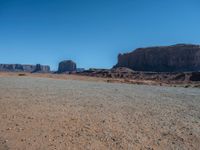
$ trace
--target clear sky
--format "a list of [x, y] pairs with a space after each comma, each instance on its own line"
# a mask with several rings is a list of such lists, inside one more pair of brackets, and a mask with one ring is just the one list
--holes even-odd
[[128, 52], [140, 47], [164, 45], [170, 45], [178, 43], [187, 43], [200, 44], [200, 0], [0, 0], [0, 63], [12, 63], [33, 64], [38, 63], [50, 65], [52, 69], [56, 70], [58, 62], [65, 59], [71, 59], [77, 62], [78, 67], [91, 68], [89, 67], [104, 68], [109, 68], [116, 64], [118, 53]]

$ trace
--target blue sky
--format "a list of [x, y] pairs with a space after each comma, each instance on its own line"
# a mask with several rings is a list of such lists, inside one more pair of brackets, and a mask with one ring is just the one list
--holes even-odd
[[140, 47], [163, 45], [170, 45], [178, 43], [187, 43], [200, 44], [200, 0], [0, 0], [0, 63], [11, 63], [34, 64], [38, 63], [50, 65], [52, 69], [56, 70], [58, 62], [65, 59], [71, 59], [77, 62], [78, 67], [91, 68], [89, 67], [104, 68], [109, 68], [116, 64], [118, 53], [128, 52]]

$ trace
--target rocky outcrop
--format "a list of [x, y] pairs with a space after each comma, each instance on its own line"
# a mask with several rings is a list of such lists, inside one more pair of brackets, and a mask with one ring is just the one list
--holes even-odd
[[90, 76], [100, 77], [111, 78], [128, 78], [132, 77], [135, 73], [136, 72], [128, 68], [122, 67], [118, 67], [120, 68], [106, 69], [99, 69], [91, 68], [88, 70], [86, 70], [82, 72], [77, 72], [77, 74], [85, 75]]
[[146, 82], [153, 81], [160, 83], [164, 83], [169, 84], [173, 83], [182, 84], [195, 82], [196, 83], [200, 83], [200, 72], [148, 72], [134, 71], [130, 69], [123, 67], [117, 67], [119, 68], [107, 69], [92, 69], [86, 70], [82, 72], [78, 72], [77, 74], [82, 75], [97, 77], [105, 78], [107, 79], [111, 78], [113, 79], [117, 79], [129, 80], [132, 82], [133, 80], [137, 82], [138, 81], [142, 81]]
[[31, 73], [45, 73], [50, 72], [50, 67], [48, 66], [44, 66], [39, 64], [38, 63], [35, 67], [34, 71]]
[[76, 71], [76, 63], [71, 60], [65, 60], [59, 63], [58, 72], [57, 70], [58, 73], [71, 72]]
[[114, 66], [114, 68], [121, 67], [126, 67], [132, 69], [136, 71], [144, 71], [165, 72], [185, 72], [196, 71], [200, 71], [200, 46], [198, 45], [178, 44], [177, 45], [169, 46], [157, 47], [141, 48], [137, 49], [132, 52], [118, 55], [118, 62], [116, 66]]
[[193, 81], [200, 81], [200, 72], [193, 72], [191, 75], [190, 80]]
[[0, 64], [0, 71], [16, 72], [42, 72], [40, 73], [50, 72], [50, 68], [49, 66], [37, 64], [38, 65], [30, 65], [14, 64]]

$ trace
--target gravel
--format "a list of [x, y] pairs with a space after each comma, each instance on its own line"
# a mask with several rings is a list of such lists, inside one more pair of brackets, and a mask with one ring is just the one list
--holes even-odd
[[27, 149], [32, 150], [39, 149], [43, 150], [48, 149], [57, 149], [61, 150], [70, 149], [184, 149], [198, 149], [200, 146], [200, 89], [194, 88], [166, 87], [143, 85], [134, 85], [115, 83], [94, 82], [67, 80], [59, 80], [43, 78], [23, 77], [0, 77], [0, 149]]

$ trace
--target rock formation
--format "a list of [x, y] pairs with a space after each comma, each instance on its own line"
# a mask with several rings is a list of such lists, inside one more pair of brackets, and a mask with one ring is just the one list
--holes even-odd
[[48, 66], [44, 66], [39, 64], [38, 63], [35, 67], [34, 71], [31, 73], [45, 73], [50, 72], [50, 67]]
[[43, 72], [41, 73], [46, 72], [50, 72], [50, 67], [48, 66], [37, 64], [39, 65], [30, 65], [14, 64], [0, 64], [0, 71], [16, 72]]
[[[130, 83], [131, 82], [134, 80], [134, 82], [132, 83], [139, 81], [149, 82], [150, 81], [154, 81], [158, 83], [174, 84], [175, 83], [179, 84], [182, 83], [191, 83], [193, 82], [200, 83], [200, 72], [148, 72], [134, 71], [130, 69], [123, 67], [117, 67], [119, 68], [105, 69], [92, 69], [86, 70], [82, 72], [77, 72], [76, 74], [88, 76], [99, 77], [109, 79], [109, 78], [116, 79], [122, 79], [125, 81], [127, 81]], [[128, 80], [130, 80], [131, 81], [129, 82]]]
[[185, 72], [196, 71], [200, 71], [200, 46], [198, 45], [178, 44], [177, 45], [169, 46], [157, 47], [141, 48], [137, 49], [132, 52], [123, 54], [119, 54], [118, 59], [118, 63], [114, 67], [114, 68], [121, 67], [126, 67], [132, 69], [136, 71], [142, 71], [163, 72]]
[[58, 72], [59, 73], [69, 72], [76, 71], [76, 63], [71, 60], [65, 60], [59, 63]]

